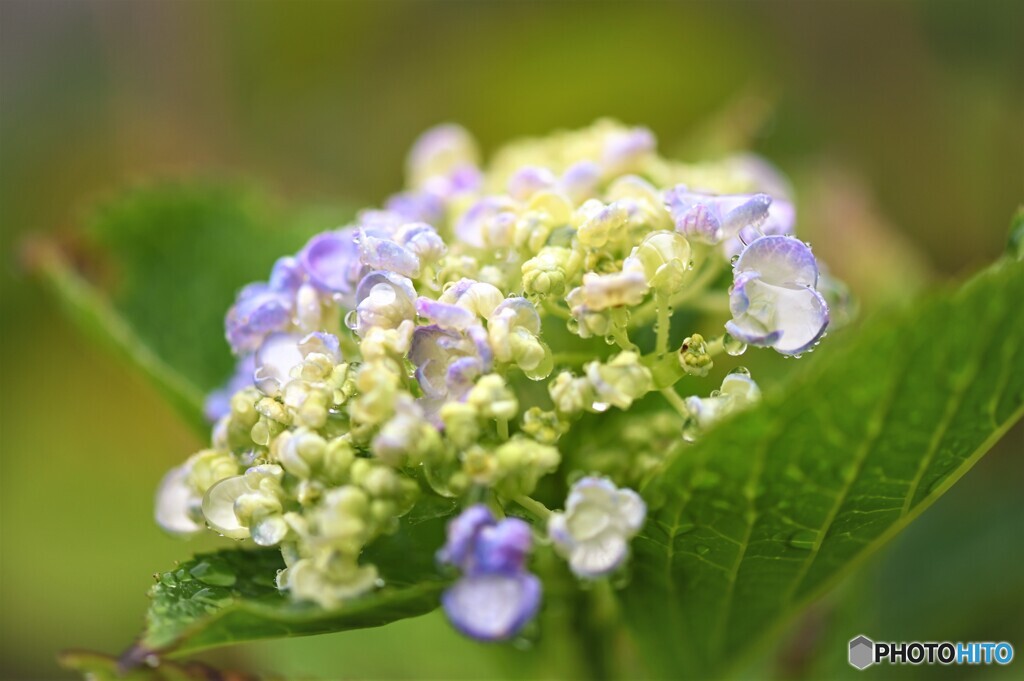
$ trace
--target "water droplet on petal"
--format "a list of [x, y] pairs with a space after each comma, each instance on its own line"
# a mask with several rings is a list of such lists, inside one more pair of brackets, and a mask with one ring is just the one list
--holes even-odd
[[747, 344], [727, 333], [723, 335], [723, 348], [728, 355], [735, 356], [742, 355], [747, 349]]
[[591, 409], [596, 412], [601, 413], [606, 411], [610, 408], [610, 404], [601, 402], [595, 402], [591, 404]]
[[749, 369], [743, 366], [738, 366], [731, 370], [728, 374], [737, 374], [747, 376], [751, 375]]
[[698, 421], [692, 417], [685, 420], [682, 427], [682, 439], [689, 443], [693, 443], [697, 441], [701, 433]]
[[345, 315], [344, 322], [347, 328], [354, 330], [358, 325], [358, 314], [356, 310], [351, 310]]

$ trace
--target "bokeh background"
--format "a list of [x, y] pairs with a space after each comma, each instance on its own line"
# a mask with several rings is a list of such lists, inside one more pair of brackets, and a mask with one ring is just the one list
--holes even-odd
[[[650, 126], [666, 152], [697, 161], [750, 147], [776, 162], [794, 180], [804, 233], [857, 294], [865, 313], [945, 280], [963, 277], [999, 255], [1024, 186], [1024, 3], [971, 1], [642, 3], [440, 2], [108, 2], [49, 0], [0, 0], [0, 311], [0, 676], [13, 679], [60, 678], [55, 653], [70, 646], [117, 652], [138, 632], [152, 574], [195, 548], [163, 536], [151, 521], [151, 498], [161, 474], [201, 445], [145, 381], [79, 334], [22, 266], [26, 235], [55, 231], [72, 236], [93, 203], [140, 179], [196, 176], [245, 179], [289, 200], [374, 203], [399, 187], [404, 151], [421, 130], [440, 121], [460, 121], [490, 150], [512, 137], [586, 124], [603, 115]], [[857, 633], [908, 638], [1010, 640], [1024, 656], [1024, 438], [1019, 427], [946, 497], [868, 565], [866, 571], [817, 606], [763, 668], [790, 679], [845, 675], [845, 642]], [[207, 656], [219, 665], [286, 675], [358, 678], [472, 678], [558, 671], [493, 661], [485, 648], [467, 644], [434, 615], [380, 629], [300, 640], [246, 645]], [[957, 670], [990, 677], [1008, 670]]]

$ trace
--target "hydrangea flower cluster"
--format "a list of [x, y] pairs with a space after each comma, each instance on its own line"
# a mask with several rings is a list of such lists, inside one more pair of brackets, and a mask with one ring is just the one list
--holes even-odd
[[[808, 245], [792, 236], [796, 216], [781, 177], [764, 162], [746, 156], [706, 165], [688, 165], [661, 158], [651, 131], [602, 120], [589, 128], [506, 147], [483, 168], [475, 143], [465, 130], [448, 124], [425, 133], [408, 154], [408, 188], [345, 226], [316, 235], [298, 253], [280, 258], [266, 280], [242, 288], [226, 317], [226, 338], [239, 359], [237, 375], [208, 401], [212, 443], [166, 475], [157, 498], [157, 520], [168, 532], [185, 535], [203, 530], [281, 550], [286, 565], [276, 582], [295, 599], [336, 608], [383, 585], [376, 566], [365, 561], [363, 550], [378, 538], [399, 531], [403, 516], [425, 495], [453, 499], [465, 509], [449, 524], [448, 541], [438, 552], [439, 565], [458, 577], [443, 596], [443, 607], [457, 629], [480, 640], [501, 640], [515, 635], [541, 608], [541, 581], [528, 567], [532, 549], [555, 552], [581, 580], [601, 579], [621, 568], [645, 519], [646, 503], [629, 485], [641, 479], [637, 471], [577, 458], [572, 466], [587, 477], [565, 470], [567, 435], [642, 400], [659, 402], [664, 409], [646, 412], [639, 427], [622, 428], [623, 448], [642, 449], [656, 438], [687, 442], [758, 399], [760, 390], [744, 369], [730, 373], [710, 396], [681, 395], [675, 386], [709, 374], [719, 354], [739, 355], [751, 344], [795, 356], [812, 348], [825, 333], [829, 313], [816, 261]], [[544, 479], [547, 494], [567, 494], [562, 511], [551, 512], [533, 496]], [[650, 469], [674, 447], [647, 446]], [[704, 319], [704, 329], [683, 328], [678, 319]]]

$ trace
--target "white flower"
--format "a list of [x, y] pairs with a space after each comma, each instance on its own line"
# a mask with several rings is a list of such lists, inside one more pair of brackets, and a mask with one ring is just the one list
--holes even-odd
[[596, 404], [591, 406], [596, 410], [603, 410], [597, 405], [602, 405], [606, 409], [609, 404], [624, 410], [629, 408], [633, 401], [647, 394], [653, 388], [653, 378], [649, 369], [639, 362], [639, 355], [633, 352], [622, 352], [607, 363], [591, 362], [585, 368], [587, 378], [594, 390]]
[[226, 478], [214, 485], [207, 491], [202, 503], [202, 510], [208, 524], [212, 529], [229, 538], [240, 539], [252, 536], [256, 543], [266, 546], [278, 543], [288, 531], [281, 516], [280, 485], [284, 470], [278, 465], [266, 464], [249, 468], [243, 475]]
[[686, 399], [686, 405], [697, 426], [702, 430], [706, 429], [727, 416], [746, 408], [759, 400], [761, 393], [757, 385], [748, 374], [741, 372], [735, 372], [727, 375], [723, 380], [720, 390], [713, 392], [711, 397], [703, 398], [692, 396]]
[[781, 354], [793, 355], [801, 353], [814, 345], [824, 332], [829, 320], [827, 302], [816, 289], [818, 274], [817, 263], [809, 247], [797, 238], [776, 235], [761, 237], [747, 247], [734, 265], [734, 283], [730, 293], [730, 308], [734, 318], [726, 323], [726, 329], [733, 336], [751, 345], [772, 347]]
[[556, 551], [568, 560], [571, 569], [578, 577], [595, 578], [611, 573], [622, 563], [628, 553], [628, 543], [642, 528], [646, 515], [646, 506], [637, 493], [629, 489], [618, 489], [608, 478], [584, 477], [572, 486], [564, 512], [553, 514], [549, 520], [548, 532]]
[[194, 520], [194, 508], [198, 505], [199, 497], [188, 483], [189, 471], [188, 463], [169, 470], [162, 480], [156, 494], [155, 518], [160, 527], [169, 533], [178, 536], [188, 536], [202, 530], [202, 526]]

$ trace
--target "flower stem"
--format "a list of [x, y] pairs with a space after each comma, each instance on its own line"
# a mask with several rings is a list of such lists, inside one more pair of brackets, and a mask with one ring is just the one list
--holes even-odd
[[503, 440], [509, 440], [509, 424], [507, 419], [503, 418], [497, 418], [497, 429], [499, 437]]
[[568, 321], [572, 316], [569, 311], [559, 306], [555, 301], [548, 299], [544, 299], [542, 305], [544, 311], [554, 316]]
[[551, 515], [551, 511], [541, 503], [526, 495], [521, 495], [514, 498], [513, 500], [533, 515], [539, 520], [546, 522]]
[[674, 387], [668, 387], [661, 390], [660, 392], [674, 409], [684, 418], [689, 418], [689, 412], [684, 401], [675, 390]]
[[671, 321], [671, 308], [668, 301], [664, 295], [657, 293], [655, 295], [655, 303], [657, 311], [656, 332], [656, 356], [660, 356], [666, 353], [668, 349]]

